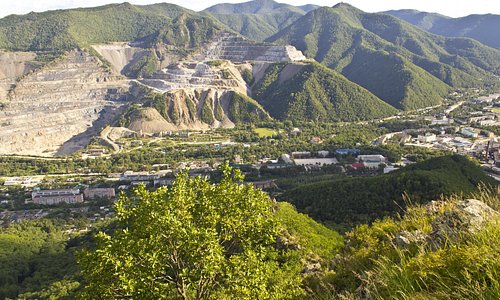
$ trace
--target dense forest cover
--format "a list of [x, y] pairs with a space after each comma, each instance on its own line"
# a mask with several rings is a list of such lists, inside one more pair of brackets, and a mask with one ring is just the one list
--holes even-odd
[[342, 3], [332, 7], [322, 7], [310, 12], [266, 41], [292, 44], [307, 56], [343, 74], [350, 80], [361, 85], [385, 101], [398, 108], [411, 109], [439, 104], [449, 88], [480, 86], [489, 86], [497, 82], [490, 74], [499, 72], [500, 51], [487, 47], [471, 39], [455, 38], [447, 38], [430, 34], [389, 15], [373, 13], [365, 13], [347, 4]]
[[158, 4], [146, 6], [136, 6], [126, 3], [90, 8], [51, 11], [40, 13], [32, 13], [25, 15], [13, 15], [0, 19], [0, 48], [16, 51], [44, 51], [67, 50], [78, 47], [87, 48], [93, 44], [116, 42], [139, 41], [143, 42], [147, 45], [152, 46], [159, 42], [185, 48], [195, 48], [211, 38], [221, 29], [212, 18], [199, 16], [194, 12], [172, 4]]
[[283, 29], [308, 12], [319, 7], [315, 5], [294, 6], [283, 3], [278, 3], [271, 0], [259, 0], [233, 4], [225, 3], [215, 5], [204, 10], [202, 13], [209, 14], [231, 29], [253, 40], [262, 41]]
[[70, 296], [74, 297], [74, 293], [80, 286], [81, 279], [78, 275], [78, 267], [76, 263], [75, 250], [82, 245], [85, 239], [73, 237], [66, 230], [74, 226], [81, 228], [78, 222], [69, 223], [55, 219], [40, 219], [42, 220], [25, 221], [18, 224], [14, 223], [0, 229], [0, 299], [65, 299]]
[[[385, 117], [395, 114], [397, 110], [382, 101], [365, 89], [351, 82], [340, 74], [317, 63], [313, 63], [294, 65], [282, 63], [269, 66], [263, 77], [254, 85], [252, 95], [274, 118], [301, 121], [313, 120], [320, 121], [349, 121], [366, 120]], [[299, 68], [298, 72], [285, 81], [281, 79], [288, 72], [292, 72], [293, 68]]]
[[381, 217], [397, 213], [409, 203], [425, 203], [433, 199], [438, 199], [443, 195], [449, 195], [457, 193], [468, 194], [475, 191], [479, 184], [498, 185], [495, 181], [484, 173], [480, 167], [465, 157], [458, 155], [451, 155], [430, 159], [381, 176], [349, 178], [332, 180], [299, 186], [298, 188], [290, 190], [281, 195], [279, 199], [291, 202], [300, 210], [319, 220], [340, 224], [357, 224], [370, 222]]
[[393, 10], [384, 12], [406, 21], [422, 29], [435, 34], [451, 37], [467, 37], [475, 39], [485, 45], [495, 48], [500, 49], [500, 32], [490, 29], [500, 27], [500, 17], [498, 14], [474, 15], [465, 16], [465, 17], [452, 18], [435, 13], [423, 12], [410, 9], [403, 9], [401, 10]]

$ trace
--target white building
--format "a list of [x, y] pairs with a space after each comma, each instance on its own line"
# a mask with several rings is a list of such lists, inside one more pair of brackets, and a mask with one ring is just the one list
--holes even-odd
[[338, 164], [338, 160], [335, 158], [307, 158], [305, 159], [296, 159], [294, 160], [296, 165], [306, 166], [309, 165], [323, 166], [324, 165]]
[[365, 167], [370, 168], [378, 168], [380, 164], [384, 164], [386, 163], [386, 159], [384, 156], [380, 155], [359, 155], [358, 157], [358, 161], [361, 163], [363, 163]]

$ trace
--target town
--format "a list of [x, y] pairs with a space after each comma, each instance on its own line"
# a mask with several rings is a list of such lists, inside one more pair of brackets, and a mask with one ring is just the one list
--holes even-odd
[[[138, 152], [175, 153], [173, 158], [159, 162], [152, 161], [137, 168], [126, 169], [128, 163], [122, 163], [121, 173], [116, 169], [101, 170], [97, 168], [85, 167], [69, 172], [2, 177], [0, 191], [0, 223], [40, 218], [54, 212], [63, 213], [69, 218], [85, 216], [90, 222], [113, 217], [112, 204], [121, 193], [130, 194], [135, 186], [142, 184], [152, 189], [171, 185], [175, 175], [182, 171], [187, 171], [189, 175], [216, 179], [218, 166], [228, 160], [232, 167], [240, 169], [246, 177], [244, 184], [251, 184], [266, 191], [273, 197], [287, 189], [286, 178], [304, 175], [319, 180], [327, 176], [373, 176], [388, 173], [418, 161], [420, 155], [437, 155], [441, 153], [456, 153], [477, 159], [492, 178], [500, 180], [500, 142], [497, 137], [500, 120], [500, 93], [487, 96], [478, 96], [465, 100], [455, 101], [446, 106], [424, 110], [383, 120], [374, 121], [370, 124], [343, 124], [326, 128], [322, 131], [292, 124], [283, 124], [269, 128], [263, 127], [240, 130], [221, 129], [214, 132], [167, 132], [155, 135], [139, 133], [130, 134], [109, 140], [114, 128], [105, 128], [106, 138], [91, 144], [83, 151], [74, 155], [74, 159], [84, 161], [107, 162], [115, 156], [131, 155]], [[464, 96], [456, 93], [451, 95], [461, 100]]]

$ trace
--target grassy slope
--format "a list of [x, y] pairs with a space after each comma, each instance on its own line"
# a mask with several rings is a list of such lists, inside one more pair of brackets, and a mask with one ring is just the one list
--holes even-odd
[[299, 209], [306, 212], [317, 219], [339, 223], [353, 223], [368, 222], [385, 215], [394, 213], [406, 205], [402, 196], [406, 192], [413, 203], [424, 203], [434, 199], [438, 199], [442, 194], [449, 195], [453, 193], [469, 193], [474, 191], [479, 182], [484, 182], [490, 184], [496, 184], [493, 179], [484, 174], [480, 167], [462, 156], [454, 155], [435, 158], [405, 168], [391, 173], [374, 177], [351, 178], [322, 182], [303, 186], [284, 193], [281, 198], [294, 204]]
[[396, 110], [385, 103], [363, 88], [349, 81], [341, 75], [317, 63], [312, 63], [305, 66], [296, 74], [289, 79], [280, 83], [279, 77], [286, 64], [275, 64], [269, 67], [264, 76], [253, 88], [253, 95], [266, 110], [274, 117], [280, 119], [305, 120], [346, 121], [352, 121], [384, 117], [396, 113]]

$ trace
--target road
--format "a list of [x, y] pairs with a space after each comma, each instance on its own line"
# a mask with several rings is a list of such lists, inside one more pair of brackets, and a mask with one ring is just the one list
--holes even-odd
[[122, 147], [117, 144], [109, 138], [109, 135], [112, 129], [112, 127], [108, 125], [101, 131], [100, 136], [103, 140], [107, 142], [113, 149], [115, 153], [117, 153], [121, 152], [122, 148]]

